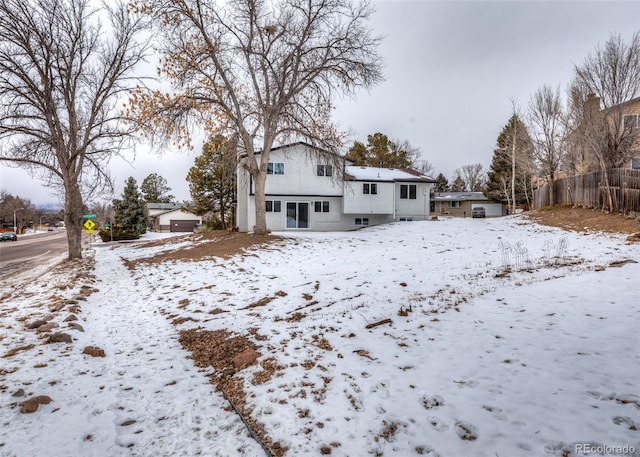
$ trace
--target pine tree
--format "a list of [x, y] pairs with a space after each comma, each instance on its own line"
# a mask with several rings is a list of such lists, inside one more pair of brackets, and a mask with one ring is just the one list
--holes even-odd
[[[525, 125], [516, 113], [514, 114], [505, 126], [499, 136], [490, 168], [487, 174], [488, 179], [486, 184], [485, 195], [495, 201], [504, 203], [512, 208], [517, 204], [529, 204], [529, 196], [527, 185], [531, 177], [531, 167], [532, 141]], [[515, 177], [513, 172], [515, 160]], [[512, 200], [515, 195], [515, 205]]]
[[198, 215], [218, 212], [222, 228], [227, 228], [227, 221], [230, 215], [232, 221], [234, 216], [228, 214], [235, 199], [236, 185], [236, 165], [237, 145], [235, 141], [229, 140], [221, 135], [216, 135], [209, 138], [208, 142], [204, 145], [202, 154], [195, 159], [195, 164], [189, 171], [186, 179], [189, 183], [190, 192], [193, 203], [187, 206], [189, 210]]
[[346, 154], [346, 158], [353, 161], [354, 165], [384, 168], [416, 168], [418, 159], [420, 155], [419, 149], [413, 147], [406, 141], [392, 141], [385, 135], [379, 132], [367, 137], [367, 145], [356, 141]]
[[167, 193], [171, 191], [165, 178], [155, 173], [152, 173], [143, 180], [140, 188], [144, 201], [150, 203], [170, 203], [176, 198], [172, 195]]
[[113, 200], [113, 205], [115, 213], [114, 221], [116, 226], [122, 229], [134, 231], [138, 234], [142, 234], [146, 232], [146, 228], [148, 224], [148, 220], [146, 212], [145, 204], [138, 189], [136, 181], [133, 177], [129, 177], [126, 182], [121, 201], [117, 199]]
[[461, 176], [456, 176], [456, 177], [452, 184], [451, 185], [451, 191], [454, 192], [464, 192], [466, 188], [466, 184], [464, 180], [463, 180]]
[[435, 184], [434, 189], [435, 192], [447, 192], [450, 190], [448, 181], [446, 177], [441, 173], [436, 177], [436, 179], [437, 183]]

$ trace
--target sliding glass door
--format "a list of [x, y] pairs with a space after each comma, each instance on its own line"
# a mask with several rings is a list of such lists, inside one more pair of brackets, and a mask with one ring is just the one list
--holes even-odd
[[309, 202], [286, 202], [286, 227], [289, 229], [300, 229], [309, 227]]

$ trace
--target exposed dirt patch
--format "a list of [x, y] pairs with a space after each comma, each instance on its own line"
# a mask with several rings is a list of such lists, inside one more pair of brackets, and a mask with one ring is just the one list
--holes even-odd
[[231, 369], [233, 366], [232, 359], [248, 349], [258, 349], [255, 345], [251, 343], [247, 337], [240, 335], [236, 335], [226, 330], [207, 331], [194, 329], [195, 330], [181, 330], [179, 339], [184, 348], [191, 352], [195, 365], [199, 367], [211, 367], [220, 372], [226, 369]]
[[533, 211], [526, 214], [528, 218], [542, 224], [580, 232], [595, 231], [633, 235], [637, 240], [640, 229], [640, 223], [635, 218], [618, 213], [607, 213], [600, 210], [578, 207], [560, 206], [562, 207], [548, 207]]
[[174, 260], [187, 261], [196, 261], [211, 257], [226, 259], [240, 253], [245, 253], [249, 250], [259, 248], [263, 249], [270, 245], [284, 242], [285, 238], [270, 235], [261, 236], [245, 233], [217, 231], [189, 235], [181, 237], [154, 241], [140, 246], [140, 247], [161, 246], [170, 245], [185, 241], [191, 242], [193, 246], [158, 253], [152, 257], [139, 259], [135, 262], [125, 262], [130, 269], [134, 267], [136, 263], [156, 264], [161, 262]]
[[[212, 367], [217, 371], [209, 376], [211, 383], [215, 385], [232, 404], [237, 413], [241, 415], [254, 433], [273, 456], [281, 457], [286, 454], [287, 449], [271, 439], [267, 434], [263, 426], [251, 416], [251, 409], [248, 405], [242, 378], [232, 376], [237, 372], [232, 359], [245, 352], [258, 348], [247, 336], [235, 334], [225, 329], [210, 331], [195, 329], [181, 331], [179, 340], [185, 349], [189, 350], [196, 366], [203, 368]], [[254, 375], [253, 384], [264, 383], [273, 376], [275, 372], [285, 368], [276, 365], [275, 359], [269, 358], [260, 363], [262, 371]]]

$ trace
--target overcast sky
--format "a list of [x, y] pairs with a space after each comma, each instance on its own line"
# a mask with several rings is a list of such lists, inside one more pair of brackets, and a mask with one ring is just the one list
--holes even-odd
[[[376, 11], [372, 24], [376, 32], [386, 37], [380, 48], [385, 64], [385, 81], [370, 91], [359, 93], [357, 99], [336, 100], [335, 119], [343, 129], [352, 129], [358, 140], [365, 142], [368, 134], [381, 132], [393, 139], [406, 140], [421, 150], [423, 157], [434, 165], [434, 176], [441, 172], [450, 180], [454, 170], [464, 164], [481, 163], [488, 170], [497, 137], [511, 114], [513, 99], [524, 111], [532, 94], [542, 85], [560, 86], [563, 93], [572, 78], [574, 65], [579, 64], [613, 33], [619, 33], [628, 43], [634, 33], [640, 31], [640, 2], [578, 2], [485, 2], [375, 1]], [[178, 200], [190, 199], [185, 177], [200, 149], [197, 145], [194, 152], [166, 151], [159, 155], [139, 152], [131, 164], [119, 159], [112, 162], [112, 174], [117, 185], [116, 196], [120, 195], [125, 180], [131, 175], [140, 183], [148, 174], [157, 173], [165, 177]], [[0, 188], [12, 194], [28, 198], [35, 204], [58, 201], [57, 197], [22, 171], [0, 166]]]

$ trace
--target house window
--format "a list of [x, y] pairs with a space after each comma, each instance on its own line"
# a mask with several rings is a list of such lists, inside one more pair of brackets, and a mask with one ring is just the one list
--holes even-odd
[[329, 212], [329, 201], [316, 201], [314, 204], [314, 211], [317, 212]]
[[411, 217], [402, 217], [398, 220], [400, 220], [400, 222], [413, 221], [413, 218]]
[[401, 185], [400, 188], [400, 198], [403, 199], [416, 199], [416, 185]]
[[624, 118], [624, 128], [636, 128], [640, 127], [640, 115], [632, 114], [634, 115], [625, 115]]
[[367, 218], [356, 218], [355, 221], [355, 225], [368, 226], [369, 224], [369, 219]]
[[281, 212], [281, 201], [278, 200], [274, 201], [268, 200], [265, 202], [266, 208], [266, 212]]
[[377, 194], [377, 184], [375, 183], [363, 183], [363, 194]]
[[640, 170], [640, 158], [632, 158], [631, 163], [631, 168], [635, 170]]
[[461, 208], [461, 201], [448, 201], [448, 208]]
[[317, 176], [332, 176], [332, 172], [333, 168], [332, 165], [317, 165]]
[[284, 163], [278, 162], [269, 162], [267, 166], [267, 174], [282, 175], [284, 175]]

